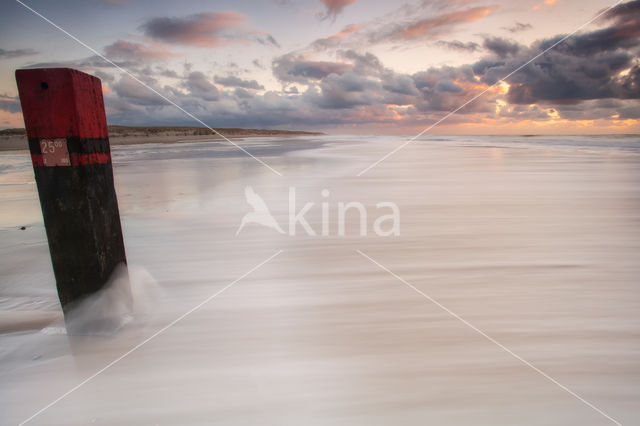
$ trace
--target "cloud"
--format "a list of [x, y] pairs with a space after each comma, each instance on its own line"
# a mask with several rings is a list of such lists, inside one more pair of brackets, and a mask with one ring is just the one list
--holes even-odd
[[[118, 96], [120, 98], [135, 105], [152, 106], [159, 106], [167, 103], [164, 100], [147, 88], [143, 86], [132, 78], [125, 74], [115, 83], [110, 86]], [[153, 88], [153, 81], [149, 80], [144, 83], [148, 84]]]
[[560, 49], [569, 50], [579, 54], [589, 54], [593, 52], [605, 50], [610, 51], [622, 48], [626, 49], [638, 46], [640, 41], [640, 0], [634, 0], [617, 6], [608, 11], [600, 20], [609, 24], [608, 27], [588, 33], [575, 35], [568, 40], [559, 47]]
[[269, 46], [273, 46], [279, 48], [281, 47], [277, 40], [271, 35], [267, 33], [266, 37], [257, 37], [256, 40], [259, 43], [263, 45]]
[[[421, 92], [417, 89], [415, 81], [411, 76], [393, 73], [387, 73], [382, 79], [382, 88], [389, 93], [386, 95], [393, 95], [416, 96]], [[405, 97], [400, 98], [395, 96], [389, 96], [389, 99], [394, 99], [387, 102], [399, 105], [407, 104], [409, 99]]]
[[[308, 90], [299, 96], [300, 101], [324, 111], [336, 110], [353, 112], [357, 110], [361, 119], [366, 122], [367, 111], [376, 110], [376, 118], [370, 117], [374, 122], [382, 119], [380, 115], [391, 114], [379, 109], [382, 105], [404, 107], [411, 106], [412, 114], [429, 114], [451, 110], [465, 101], [465, 96], [470, 98], [487, 86], [477, 84], [471, 67], [457, 68], [450, 67], [436, 68], [412, 75], [398, 73], [384, 66], [379, 58], [369, 52], [359, 52], [353, 49], [339, 50], [336, 54], [342, 62], [331, 62], [309, 61], [304, 58], [290, 54], [279, 58], [274, 63], [274, 74], [284, 83], [298, 82], [308, 85]], [[461, 113], [474, 112], [492, 109], [485, 104], [492, 102], [492, 97], [488, 96], [484, 99]]]
[[332, 35], [328, 37], [315, 40], [311, 45], [314, 49], [319, 50], [326, 50], [326, 49], [339, 46], [343, 40], [351, 36], [356, 32], [362, 28], [360, 25], [352, 24], [345, 27], [339, 32]]
[[159, 48], [149, 47], [143, 44], [121, 40], [117, 40], [117, 41], [105, 47], [105, 55], [111, 59], [118, 59], [136, 61], [148, 61], [167, 58], [176, 55], [166, 50]]
[[264, 90], [264, 86], [260, 85], [256, 80], [244, 80], [237, 77], [231, 75], [224, 77], [216, 75], [214, 78], [214, 82], [224, 86], [232, 87], [236, 87], [246, 89], [260, 90]]
[[184, 84], [189, 91], [191, 95], [208, 101], [217, 101], [219, 98], [219, 89], [206, 77], [204, 73], [197, 71], [195, 71], [188, 74], [187, 78]]
[[332, 74], [343, 74], [353, 66], [351, 64], [339, 62], [317, 61], [306, 60], [291, 54], [287, 54], [279, 57], [274, 60], [272, 66], [274, 75], [282, 82], [291, 83], [291, 82], [306, 83], [312, 80], [320, 80]]
[[7, 94], [0, 94], [0, 110], [12, 113], [16, 113], [21, 112], [21, 108], [19, 100], [17, 96], [15, 97], [8, 96]]
[[179, 78], [179, 75], [173, 70], [161, 68], [158, 68], [157, 70], [159, 74], [160, 75], [164, 77], [173, 78]]
[[621, 22], [630, 24], [634, 22], [638, 22], [640, 10], [640, 0], [633, 0], [618, 5], [607, 12], [601, 20], [612, 20], [619, 23]]
[[544, 1], [540, 3], [533, 6], [531, 10], [539, 10], [543, 8], [550, 8], [556, 6], [558, 2], [558, 0], [544, 0]]
[[326, 9], [324, 13], [319, 15], [320, 19], [325, 19], [330, 18], [334, 19], [342, 12], [345, 7], [356, 2], [356, 0], [319, 0], [324, 5]]
[[[490, 5], [468, 8], [469, 0], [433, 0], [423, 2], [419, 4], [405, 4], [379, 18], [366, 22], [348, 25], [338, 32], [327, 37], [316, 39], [305, 49], [300, 49], [298, 53], [325, 51], [338, 48], [345, 49], [360, 49], [380, 44], [401, 44], [406, 47], [408, 43], [419, 43], [427, 39], [435, 39], [453, 31], [456, 26], [482, 19], [497, 9], [499, 5]], [[459, 42], [450, 42], [452, 48], [471, 50], [475, 48], [472, 43], [463, 44]]]
[[240, 87], [234, 90], [234, 94], [236, 98], [241, 99], [249, 99], [254, 97], [254, 95], [252, 92]]
[[532, 24], [516, 22], [513, 26], [509, 27], [502, 27], [502, 29], [504, 29], [512, 33], [515, 33], [525, 31], [533, 28]]
[[[509, 80], [510, 87], [505, 99], [511, 104], [578, 104], [588, 100], [607, 99], [640, 99], [640, 65], [637, 59], [640, 49], [640, 0], [636, 0], [616, 6], [607, 14], [605, 21], [609, 23], [608, 27], [575, 35], [514, 75]], [[511, 48], [508, 60], [505, 53], [502, 57], [503, 61], [478, 63], [474, 64], [474, 69], [486, 84], [492, 84], [531, 58], [555, 43], [564, 36], [560, 35], [536, 42], [528, 48]]]
[[[100, 70], [113, 70], [113, 65], [100, 57], [100, 56], [95, 55], [88, 57], [74, 60], [55, 62], [48, 62], [28, 63], [23, 66], [25, 68], [49, 68], [64, 67], [77, 69], [86, 73], [95, 74]], [[133, 60], [119, 60], [117, 59], [112, 61], [119, 66], [132, 72], [139, 72], [145, 64], [139, 61]]]
[[[554, 49], [572, 55], [588, 55], [605, 51], [614, 51], [618, 49], [629, 49], [634, 48], [640, 45], [640, 0], [635, 0], [618, 6], [609, 11], [601, 20], [609, 23], [608, 27], [590, 32], [575, 35]], [[563, 34], [543, 41], [541, 47], [545, 48], [551, 46], [563, 37]]]
[[517, 54], [520, 49], [520, 45], [516, 42], [510, 41], [500, 37], [489, 37], [485, 39], [483, 45], [486, 49], [493, 53], [502, 59], [504, 59], [509, 56], [513, 56]]
[[620, 119], [640, 119], [640, 106], [638, 106], [636, 102], [634, 105], [632, 105], [618, 109], [618, 114]]
[[206, 12], [190, 15], [183, 18], [173, 17], [159, 17], [149, 20], [140, 27], [146, 36], [159, 41], [206, 48], [218, 47], [227, 44], [231, 40], [241, 38], [237, 31], [246, 20], [245, 16], [236, 12]]
[[450, 41], [438, 40], [436, 43], [437, 46], [456, 51], [463, 52], [474, 52], [480, 50], [481, 46], [477, 43], [473, 42], [468, 42], [464, 43], [460, 41], [456, 40]]
[[[640, 99], [640, 66], [630, 68], [632, 58], [625, 54], [605, 53], [593, 59], [570, 57], [563, 55], [550, 55], [545, 63], [536, 65], [528, 72], [514, 75], [507, 97], [508, 103], [527, 104], [540, 103], [575, 104], [585, 100], [613, 98], [624, 99]], [[629, 70], [625, 76], [620, 73]]]
[[380, 82], [375, 79], [371, 79], [365, 76], [357, 74], [351, 71], [340, 75], [336, 74], [332, 74], [323, 79], [319, 86], [320, 90], [318, 96], [314, 96], [313, 103], [321, 108], [332, 109], [340, 109], [349, 108], [362, 105], [370, 105], [375, 102], [375, 98], [379, 95], [381, 87]]
[[407, 23], [399, 26], [390, 33], [381, 35], [381, 39], [396, 39], [409, 40], [436, 36], [456, 25], [476, 21], [486, 17], [492, 13], [497, 7], [497, 5], [477, 7], [447, 13], [434, 17], [430, 17]]
[[102, 82], [112, 83], [115, 79], [113, 75], [111, 73], [102, 71], [103, 70], [96, 70], [92, 72], [92, 74], [99, 78]]
[[449, 80], [440, 80], [436, 85], [435, 87], [436, 91], [441, 92], [459, 93], [463, 91], [462, 87], [453, 82]]
[[0, 48], [0, 60], [5, 59], [10, 59], [34, 55], [40, 53], [33, 49], [25, 48], [27, 49], [19, 49], [7, 50]]
[[127, 4], [128, 2], [128, 0], [95, 0], [99, 3], [110, 6], [123, 6]]
[[390, 70], [387, 71], [378, 57], [368, 52], [360, 53], [352, 49], [347, 50], [341, 50], [337, 52], [338, 57], [347, 61], [346, 63], [349, 67], [353, 67], [355, 73], [363, 75], [378, 75], [386, 72], [390, 72]]
[[[508, 85], [490, 86], [558, 40], [562, 35], [539, 40], [529, 45], [519, 44], [504, 38], [487, 37], [482, 46], [453, 41], [434, 44], [447, 48], [486, 52], [479, 60], [465, 65], [432, 67], [412, 74], [397, 72], [387, 66], [376, 56], [357, 43], [370, 35], [365, 25], [336, 37], [340, 43], [313, 43], [305, 49], [278, 56], [272, 62], [273, 75], [284, 85], [281, 91], [264, 91], [257, 81], [243, 79], [234, 75], [217, 75], [212, 78], [188, 66], [173, 87], [160, 88], [174, 101], [212, 126], [312, 128], [370, 126], [388, 131], [395, 129], [419, 128], [434, 122], [482, 92], [482, 96], [447, 120], [450, 125], [502, 123], [510, 129], [522, 122], [553, 123], [577, 120], [600, 120], [606, 123], [620, 123], [624, 120], [638, 119], [640, 112], [637, 101], [640, 96], [640, 39], [632, 25], [638, 19], [634, 6], [638, 1], [623, 4], [624, 8], [612, 10], [602, 22], [604, 26], [592, 31], [580, 33], [545, 54], [509, 78]], [[144, 93], [136, 91], [122, 78], [114, 87], [114, 93], [105, 96], [111, 119], [132, 124], [194, 124], [177, 111]], [[331, 55], [332, 60], [319, 60], [320, 53]], [[380, 33], [390, 34], [389, 27]]]
[[[424, 113], [433, 112], [445, 113], [458, 107], [484, 90], [486, 86], [477, 82], [473, 70], [470, 66], [446, 67], [431, 68], [425, 71], [419, 72], [412, 76], [416, 86], [420, 90], [421, 96], [416, 100], [415, 105], [418, 110]], [[457, 113], [463, 115], [478, 112], [486, 112], [492, 110], [497, 94], [488, 91], [487, 94]]]

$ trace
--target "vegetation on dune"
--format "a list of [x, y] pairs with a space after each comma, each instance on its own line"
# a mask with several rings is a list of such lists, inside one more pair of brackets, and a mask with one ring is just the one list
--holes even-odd
[[[201, 127], [183, 126], [130, 126], [110, 125], [108, 128], [111, 137], [148, 136], [166, 135], [177, 136], [204, 136], [208, 135], [217, 136], [210, 129]], [[218, 128], [217, 127], [216, 131], [223, 135], [228, 137], [249, 136], [268, 136], [299, 135], [320, 135], [320, 132], [311, 132], [290, 130], [270, 129], [219, 128]], [[25, 128], [9, 128], [0, 130], [0, 136], [26, 136]]]

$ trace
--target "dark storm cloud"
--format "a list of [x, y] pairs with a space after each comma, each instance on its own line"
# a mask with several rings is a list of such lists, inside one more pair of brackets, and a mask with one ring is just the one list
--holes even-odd
[[39, 52], [33, 49], [18, 49], [8, 50], [0, 48], [0, 60], [5, 59], [9, 59], [16, 58], [38, 54]]
[[[634, 57], [626, 52], [608, 52], [604, 51], [588, 57], [570, 55], [560, 52], [549, 52], [541, 59], [521, 70], [509, 79], [510, 88], [506, 98], [509, 103], [530, 104], [541, 102], [552, 103], [576, 103], [584, 100], [610, 98], [638, 98], [640, 94], [637, 67], [632, 68], [626, 76], [618, 74], [630, 67]], [[524, 56], [502, 66], [488, 69], [482, 78], [484, 82], [491, 84], [524, 61]]]
[[324, 109], [345, 109], [365, 105], [371, 105], [380, 91], [380, 83], [349, 71], [342, 75], [333, 74], [324, 79], [319, 85], [320, 91], [317, 96], [313, 96], [313, 103], [317, 106]]
[[260, 85], [256, 80], [243, 80], [238, 77], [230, 75], [225, 77], [216, 75], [214, 78], [214, 82], [224, 86], [242, 88], [247, 89], [260, 90], [264, 90], [264, 86]]
[[[419, 95], [420, 93], [416, 86], [414, 79], [407, 75], [392, 73], [387, 73], [382, 80], [382, 85], [383, 89], [392, 94], [400, 95], [415, 96]], [[404, 104], [407, 102], [402, 102], [398, 104]], [[391, 104], [395, 102], [387, 102]], [[408, 98], [402, 98], [406, 100]]]
[[517, 54], [520, 49], [518, 43], [499, 37], [489, 37], [484, 39], [483, 45], [486, 49], [495, 54], [502, 59], [506, 58], [508, 56], [513, 56]]
[[614, 20], [619, 22], [638, 22], [640, 10], [640, 0], [634, 0], [629, 2], [623, 3], [608, 11], [602, 19], [605, 20]]
[[459, 93], [463, 90], [462, 87], [459, 86], [453, 82], [449, 80], [441, 80], [436, 84], [435, 88], [438, 92], [442, 92]]
[[[612, 51], [619, 49], [628, 49], [636, 47], [640, 45], [640, 0], [635, 0], [630, 2], [621, 4], [613, 8], [605, 14], [601, 21], [608, 23], [608, 27], [598, 30], [586, 33], [574, 35], [555, 49], [569, 54], [578, 55], [588, 55], [599, 52]], [[559, 35], [545, 41], [539, 46], [544, 49], [552, 45], [564, 36]]]
[[[576, 104], [587, 100], [611, 98], [616, 99], [640, 99], [640, 66], [637, 62], [637, 57], [640, 50], [640, 0], [616, 6], [606, 16], [609, 27], [589, 32], [576, 34], [509, 78], [510, 88], [506, 98], [509, 103], [520, 104], [548, 103], [565, 104]], [[481, 77], [484, 83], [492, 84], [555, 43], [564, 36], [561, 35], [535, 43], [529, 48], [496, 49], [496, 45], [490, 46], [492, 51], [502, 58], [502, 61], [482, 60], [473, 65], [474, 72]], [[511, 55], [506, 60], [506, 54]]]
[[272, 64], [273, 73], [281, 82], [293, 82], [306, 83], [312, 80], [320, 80], [332, 74], [343, 74], [353, 66], [347, 63], [320, 61], [311, 61], [296, 57], [295, 55], [288, 54], [279, 57], [274, 60]]
[[[502, 77], [495, 72], [496, 69], [501, 70], [505, 63], [504, 61], [499, 61], [492, 59], [483, 58], [470, 66], [472, 70], [475, 75], [484, 76], [484, 81], [489, 84], [492, 84]], [[490, 77], [496, 77], [492, 82]], [[494, 75], [490, 75], [488, 74], [496, 74]], [[505, 75], [507, 74], [505, 71]]]
[[[640, 34], [640, 20], [633, 26], [625, 26], [618, 27], [614, 25], [610, 27], [584, 34], [575, 35], [561, 44], [553, 49], [560, 52], [566, 52], [567, 54], [584, 56], [606, 51], [614, 51], [618, 49], [628, 49], [638, 46]], [[565, 35], [559, 35], [553, 38], [545, 40], [540, 46], [541, 51], [557, 43]]]

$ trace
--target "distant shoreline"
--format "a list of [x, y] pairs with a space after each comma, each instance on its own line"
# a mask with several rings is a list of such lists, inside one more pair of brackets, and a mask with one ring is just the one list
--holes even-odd
[[[193, 142], [211, 140], [224, 140], [219, 135], [206, 128], [185, 126], [147, 126], [141, 127], [112, 125], [108, 126], [110, 145], [129, 145], [161, 143]], [[324, 133], [316, 132], [270, 129], [217, 128], [216, 131], [230, 139], [261, 137], [279, 137], [312, 136], [324, 135]], [[28, 150], [26, 132], [24, 128], [0, 130], [0, 151], [21, 150]]]

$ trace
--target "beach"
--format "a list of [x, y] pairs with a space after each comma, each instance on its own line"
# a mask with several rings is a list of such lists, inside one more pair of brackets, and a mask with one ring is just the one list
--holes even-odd
[[[182, 143], [115, 144], [111, 150], [136, 315], [119, 333], [111, 336], [67, 336], [64, 331], [31, 164], [27, 150], [0, 152], [0, 424], [61, 425], [266, 424], [289, 425], [589, 425], [635, 424], [640, 416], [640, 218], [640, 141], [637, 136], [426, 136], [376, 164], [406, 137], [309, 135], [293, 137], [252, 137], [237, 143], [267, 164], [268, 168], [225, 141], [181, 139]], [[243, 216], [252, 210], [245, 197], [248, 185], [262, 198], [284, 233], [250, 222], [237, 233]], [[399, 210], [399, 233], [381, 236], [373, 224], [389, 211], [379, 203], [393, 203]], [[359, 203], [368, 216], [364, 227], [355, 208], [340, 221], [340, 204]], [[293, 187], [296, 213], [311, 203], [304, 217], [312, 232], [290, 216]]]

